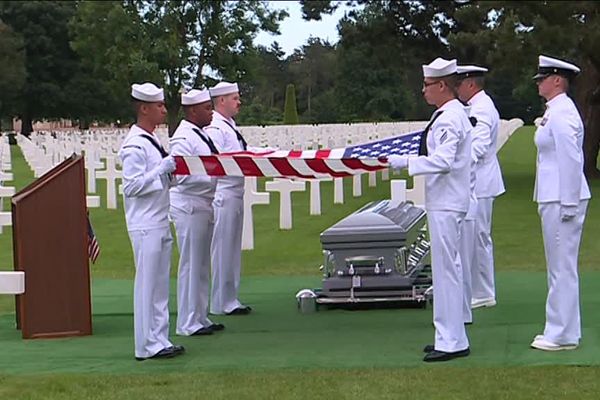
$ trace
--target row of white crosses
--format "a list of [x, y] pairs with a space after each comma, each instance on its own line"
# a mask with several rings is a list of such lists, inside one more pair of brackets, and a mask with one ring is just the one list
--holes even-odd
[[[123, 129], [111, 129], [70, 132], [40, 132], [32, 134], [31, 140], [19, 138], [19, 143], [32, 169], [40, 171], [47, 170], [73, 153], [85, 153], [86, 157], [88, 207], [100, 207], [100, 198], [97, 194], [97, 179], [106, 181], [106, 208], [117, 209], [117, 195], [122, 193], [119, 183], [121, 177], [120, 162], [116, 154], [121, 143], [128, 131]], [[367, 124], [296, 125], [292, 126], [242, 127], [240, 129], [250, 145], [261, 147], [266, 145], [283, 149], [313, 149], [322, 147], [335, 148], [361, 143], [423, 129], [427, 122], [412, 122]], [[245, 215], [243, 238], [243, 249], [253, 249], [253, 227], [252, 206], [260, 204], [270, 204], [270, 192], [278, 192], [280, 200], [280, 229], [292, 229], [292, 191], [306, 191], [306, 180], [298, 179], [275, 179], [265, 183], [265, 192], [257, 192], [256, 178], [246, 178]], [[391, 200], [410, 200], [419, 205], [424, 204], [424, 179], [416, 177], [413, 182], [413, 188], [407, 191], [405, 180], [391, 180]], [[321, 180], [308, 180], [310, 193], [310, 215], [321, 215], [321, 210]], [[497, 149], [501, 147], [515, 130], [524, 124], [521, 120], [501, 121]], [[334, 204], [340, 204], [344, 202], [343, 178], [333, 178]], [[362, 178], [358, 175], [353, 177], [352, 195], [359, 198], [362, 194]], [[161, 129], [157, 132], [163, 147], [168, 148], [168, 137], [166, 129]], [[371, 171], [368, 175], [368, 185], [373, 188], [377, 183], [377, 173]], [[389, 171], [385, 170], [381, 172], [381, 181], [389, 181]]]
[[13, 181], [12, 166], [12, 161], [10, 147], [8, 140], [8, 136], [5, 135], [0, 138], [0, 233], [3, 233], [3, 227], [12, 225], [11, 211], [4, 211], [4, 198], [10, 199], [15, 193], [15, 188], [12, 186], [7, 186], [5, 182]]
[[[10, 171], [12, 170], [12, 162], [10, 146], [8, 140], [8, 136], [6, 135], [0, 137], [0, 233], [2, 233], [3, 226], [8, 226], [12, 225], [11, 211], [3, 211], [3, 207], [4, 199], [10, 199], [15, 193], [15, 188], [11, 186], [6, 186], [5, 183], [13, 180], [13, 175]], [[0, 271], [0, 294], [20, 294], [24, 292], [24, 273], [21, 271]]]

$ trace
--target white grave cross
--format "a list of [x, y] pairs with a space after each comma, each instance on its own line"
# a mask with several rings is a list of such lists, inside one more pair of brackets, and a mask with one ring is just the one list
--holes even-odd
[[242, 234], [242, 250], [252, 250], [254, 246], [253, 211], [253, 205], [258, 204], [269, 204], [270, 200], [270, 193], [262, 192], [257, 191], [257, 177], [246, 177], [245, 180], [244, 203], [243, 225]]
[[280, 229], [292, 229], [292, 218], [291, 195], [292, 191], [304, 191], [306, 188], [305, 181], [295, 181], [288, 179], [275, 178], [275, 181], [266, 182], [265, 189], [270, 192], [280, 192]]
[[333, 178], [321, 178], [319, 179], [312, 179], [308, 180], [310, 189], [310, 215], [321, 215], [321, 206], [320, 185], [321, 181], [331, 181]]
[[106, 179], [107, 183], [107, 189], [106, 193], [107, 197], [107, 209], [117, 209], [116, 180], [122, 177], [121, 171], [116, 169], [115, 164], [115, 156], [106, 156], [106, 170], [102, 171], [97, 171], [95, 176], [99, 179]]

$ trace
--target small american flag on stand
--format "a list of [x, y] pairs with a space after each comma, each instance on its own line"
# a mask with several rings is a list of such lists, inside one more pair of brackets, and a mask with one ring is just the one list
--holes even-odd
[[316, 178], [337, 177], [344, 177], [388, 168], [387, 156], [394, 154], [401, 155], [417, 154], [422, 131], [418, 131], [363, 144], [336, 149], [286, 151], [280, 150], [256, 153], [247, 151], [206, 156], [175, 156], [176, 168], [174, 174], [179, 175], [240, 176], [269, 177], [291, 177], [312, 179]]
[[100, 253], [100, 247], [92, 227], [88, 213], [87, 217], [88, 235], [88, 256], [92, 263], [95, 263]]

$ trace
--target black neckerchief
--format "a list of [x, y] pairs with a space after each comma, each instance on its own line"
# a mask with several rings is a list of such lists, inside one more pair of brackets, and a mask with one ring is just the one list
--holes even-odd
[[[468, 117], [470, 124], [473, 126], [471, 127], [475, 127], [478, 121], [476, 117], [470, 116]], [[466, 108], [470, 109], [471, 105], [467, 102], [458, 99], [461, 104]]]
[[209, 148], [211, 152], [211, 154], [220, 154], [211, 138], [207, 136], [204, 136], [198, 128], [192, 128], [192, 129], [204, 142]]
[[247, 143], [239, 131], [234, 128], [232, 124], [230, 124], [227, 120], [223, 119], [224, 122], [236, 133], [237, 139], [240, 143], [241, 144], [244, 151], [248, 150], [247, 149]]
[[146, 139], [158, 150], [161, 155], [162, 158], [164, 158], [168, 156], [168, 154], [162, 146], [149, 135], [145, 134], [141, 134], [140, 136], [145, 138]]
[[436, 112], [424, 130], [421, 136], [418, 153], [419, 156], [426, 156], [428, 155], [427, 146], [427, 136], [429, 131], [431, 127], [435, 121], [443, 112], [443, 110], [439, 111], [436, 111]]

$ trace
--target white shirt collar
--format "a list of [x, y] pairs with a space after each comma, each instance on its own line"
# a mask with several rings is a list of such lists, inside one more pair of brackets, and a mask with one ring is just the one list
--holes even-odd
[[179, 123], [181, 124], [179, 125], [186, 126], [191, 129], [198, 129], [202, 130], [202, 128], [201, 128], [195, 124], [185, 119], [181, 119], [183, 120]]
[[459, 106], [462, 110], [464, 107], [461, 102], [457, 99], [453, 99], [445, 103], [440, 107], [439, 106], [438, 111], [442, 111], [448, 109], [455, 108], [459, 108]]
[[213, 119], [218, 119], [229, 122], [231, 124], [234, 126], [236, 126], [235, 121], [231, 118], [227, 118], [225, 117], [217, 111], [215, 111], [217, 110], [213, 111]]
[[549, 107], [553, 104], [558, 103], [563, 100], [567, 97], [566, 93], [561, 93], [550, 100], [546, 102], [546, 106]]
[[475, 101], [476, 99], [484, 96], [485, 95], [485, 91], [482, 89], [471, 97], [467, 103], [470, 105], [472, 105]]

